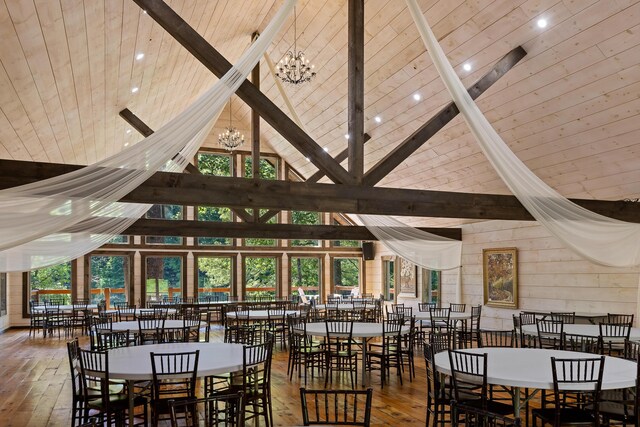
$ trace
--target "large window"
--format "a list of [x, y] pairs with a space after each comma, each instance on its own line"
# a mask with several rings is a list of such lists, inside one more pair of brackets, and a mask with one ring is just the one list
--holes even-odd
[[[202, 174], [227, 177], [232, 176], [232, 160], [229, 155], [217, 154], [205, 152], [199, 152], [197, 156], [197, 166]], [[232, 222], [232, 214], [230, 208], [203, 206], [199, 206], [195, 209], [197, 213], [196, 218], [201, 221]], [[209, 246], [228, 246], [232, 244], [232, 239], [228, 238], [214, 237], [198, 237], [196, 241], [198, 245]]]
[[197, 294], [199, 299], [222, 300], [229, 300], [233, 288], [234, 258], [230, 256], [203, 256], [196, 256], [197, 276]]
[[[146, 212], [146, 218], [155, 219], [178, 220], [183, 219], [183, 207], [180, 205], [154, 205]], [[145, 243], [149, 244], [178, 245], [182, 244], [182, 238], [178, 236], [145, 236]]]
[[184, 261], [182, 256], [159, 256], [143, 255], [145, 282], [145, 295], [146, 301], [160, 301], [164, 299], [174, 300], [173, 298], [182, 296], [184, 265]]
[[29, 282], [31, 299], [35, 299], [41, 302], [45, 300], [53, 300], [58, 301], [63, 304], [71, 304], [72, 280], [73, 273], [72, 271], [72, 262], [67, 262], [61, 264], [30, 271], [29, 274]]
[[[278, 178], [277, 159], [269, 157], [270, 158], [262, 157], [260, 160], [259, 170], [261, 179], [274, 180]], [[244, 241], [246, 246], [275, 246], [277, 243], [277, 239], [255, 238], [248, 238]], [[248, 156], [244, 158], [244, 177], [250, 178], [253, 177], [252, 164], [252, 158]], [[278, 217], [274, 216], [267, 221], [268, 224], [278, 223]], [[269, 210], [265, 209], [260, 209], [259, 216], [263, 215]], [[253, 209], [245, 209], [249, 214], [253, 215]]]
[[298, 289], [301, 287], [306, 295], [321, 295], [322, 261], [320, 257], [298, 256], [291, 256], [289, 260], [290, 262], [290, 269], [289, 274], [291, 285], [291, 290], [292, 294], [298, 294]]
[[[321, 223], [320, 215], [318, 212], [302, 211], [291, 211], [291, 223], [299, 225], [317, 225]], [[292, 239], [290, 242], [292, 246], [296, 247], [305, 246], [319, 246], [319, 240], [299, 239]]]
[[440, 290], [441, 276], [440, 271], [430, 270], [426, 269], [422, 269], [422, 302], [431, 302], [440, 303]]
[[332, 272], [333, 284], [335, 293], [347, 296], [351, 294], [352, 289], [360, 287], [360, 258], [354, 257], [333, 257]]
[[94, 304], [104, 300], [109, 308], [114, 304], [128, 301], [127, 295], [130, 287], [131, 273], [132, 264], [130, 255], [96, 255], [89, 256], [89, 276], [90, 280], [89, 287], [90, 300]]
[[0, 316], [5, 316], [7, 313], [7, 273], [0, 273]]
[[277, 294], [277, 287], [279, 279], [279, 270], [280, 266], [279, 259], [273, 256], [246, 256], [243, 258], [244, 268], [244, 287], [245, 295], [247, 300], [263, 299], [274, 298]]
[[[276, 246], [277, 242], [277, 239], [260, 238], [246, 238], [244, 241], [246, 246]], [[278, 223], [278, 215], [275, 215], [269, 219], [266, 223], [269, 224], [274, 224]], [[266, 209], [260, 209], [260, 217], [269, 211]], [[252, 216], [253, 214], [253, 209], [246, 209]]]
[[395, 263], [393, 257], [383, 257], [382, 260], [383, 288], [385, 300], [390, 301], [395, 301]]

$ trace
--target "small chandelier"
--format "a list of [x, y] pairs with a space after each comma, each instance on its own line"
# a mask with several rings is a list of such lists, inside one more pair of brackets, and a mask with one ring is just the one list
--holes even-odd
[[280, 78], [283, 82], [295, 85], [309, 82], [317, 74], [313, 71], [314, 65], [310, 64], [308, 59], [305, 59], [304, 53], [301, 51], [297, 51], [297, 21], [296, 10], [294, 6], [294, 49], [286, 54], [283, 59], [279, 61], [276, 76]]
[[232, 117], [231, 100], [230, 96], [229, 103], [229, 127], [227, 127], [223, 133], [219, 134], [219, 144], [228, 150], [232, 151], [244, 143], [244, 135], [239, 132], [236, 128], [232, 126]]

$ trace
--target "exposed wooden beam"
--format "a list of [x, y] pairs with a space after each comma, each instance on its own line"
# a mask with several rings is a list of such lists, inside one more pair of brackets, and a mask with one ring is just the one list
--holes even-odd
[[[252, 142], [251, 146], [252, 168], [252, 175], [253, 179], [260, 179], [260, 117], [256, 109], [251, 108], [251, 134]], [[260, 90], [260, 63], [258, 62], [251, 72], [251, 80], [256, 89]], [[260, 209], [253, 209], [253, 222], [255, 223], [259, 222], [260, 216]], [[259, 35], [255, 31], [252, 36], [252, 42]]]
[[[306, 182], [310, 182], [314, 183], [318, 181], [326, 176], [323, 171], [319, 170], [308, 178], [307, 178]], [[339, 163], [348, 158], [349, 148], [347, 147], [337, 155], [333, 158]], [[372, 137], [367, 133], [365, 133], [364, 136], [363, 144], [366, 144]]]
[[[140, 219], [121, 234], [155, 236], [209, 237], [254, 238], [307, 239], [330, 240], [377, 240], [365, 226], [310, 225], [237, 223], [204, 221], [180, 220]], [[461, 228], [422, 228], [420, 229], [441, 236], [461, 241]]]
[[[270, 180], [255, 181], [247, 179], [173, 173], [157, 172], [148, 180], [121, 200], [128, 202], [222, 206], [234, 208], [254, 208], [307, 210], [311, 211], [454, 218], [516, 220], [533, 220], [531, 216], [515, 197], [510, 195], [500, 195], [370, 187]], [[0, 160], [0, 188], [7, 188], [36, 181], [76, 170], [83, 166], [9, 160]], [[580, 206], [609, 217], [640, 224], [640, 203], [629, 201], [613, 201], [570, 199]]]
[[[145, 138], [153, 134], [154, 130], [150, 128], [147, 124], [127, 108], [119, 111], [119, 115], [137, 131], [142, 134]], [[253, 222], [254, 220], [252, 216], [242, 209], [231, 209], [235, 214], [245, 222]], [[191, 163], [188, 163], [185, 169], [186, 172], [193, 174], [201, 174], [200, 170], [196, 166]]]
[[[299, 151], [311, 160], [313, 164], [325, 173], [333, 181], [337, 183], [353, 183], [353, 179], [350, 175], [340, 164], [336, 162], [303, 130], [296, 124], [268, 98], [246, 79], [237, 90], [237, 95], [252, 108], [256, 110], [264, 120], [268, 123]], [[231, 69], [231, 64], [162, 0], [132, 0], [138, 5], [196, 58], [214, 74], [219, 78]]]
[[364, 168], [364, 0], [349, 0], [348, 5], [348, 136], [348, 169], [356, 184], [361, 184], [363, 180]]
[[[363, 181], [365, 185], [372, 186], [379, 182], [404, 161], [454, 118], [460, 111], [452, 101], [427, 122], [402, 142], [375, 165], [367, 171]], [[519, 45], [511, 51], [495, 64], [493, 68], [472, 86], [467, 89], [473, 100], [477, 98], [512, 68], [526, 55], [526, 51]]]

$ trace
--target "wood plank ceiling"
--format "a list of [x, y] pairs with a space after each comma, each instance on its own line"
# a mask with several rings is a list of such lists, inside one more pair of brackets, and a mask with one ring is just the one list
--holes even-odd
[[[454, 67], [467, 86], [484, 74], [499, 58], [520, 44], [529, 52], [525, 59], [478, 99], [479, 106], [514, 151], [534, 172], [567, 197], [617, 200], [640, 197], [640, 0], [423, 0], [419, 2]], [[2, 0], [0, 8], [0, 158], [86, 164], [100, 160], [141, 139], [117, 114], [125, 106], [157, 130], [217, 80], [130, 0]], [[365, 146], [365, 170], [373, 165], [450, 100], [431, 63], [402, 0], [367, 0], [365, 4], [365, 130], [373, 138]], [[286, 89], [310, 135], [333, 156], [346, 147], [347, 117], [347, 0], [298, 0], [298, 44], [315, 65], [318, 77], [309, 84]], [[508, 194], [506, 189], [478, 148], [460, 116], [388, 176], [378, 185], [391, 187]], [[254, 31], [263, 29], [282, 2], [278, 0], [174, 0], [167, 3], [233, 63], [246, 48]], [[265, 149], [277, 152], [306, 177], [317, 169], [265, 123], [261, 138]], [[268, 53], [277, 62], [293, 43], [293, 19], [289, 20]], [[284, 110], [285, 106], [265, 65], [261, 69], [261, 89]], [[250, 110], [234, 97], [234, 122], [250, 136]], [[218, 130], [228, 123], [228, 112], [224, 112], [206, 145], [215, 146]], [[545, 29], [536, 24], [541, 17], [549, 22]], [[448, 220], [429, 222], [434, 225], [452, 224]], [[470, 72], [463, 69], [465, 62], [472, 66]]]

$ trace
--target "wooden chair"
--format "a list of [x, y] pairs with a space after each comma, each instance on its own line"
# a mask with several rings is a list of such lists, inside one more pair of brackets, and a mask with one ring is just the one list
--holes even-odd
[[536, 324], [538, 335], [537, 339], [539, 348], [554, 349], [563, 349], [563, 334], [564, 322], [560, 320], [551, 320], [537, 319]]
[[436, 354], [442, 351], [446, 351], [450, 349], [457, 349], [456, 344], [455, 335], [454, 331], [432, 331], [429, 335], [429, 344], [431, 345], [432, 351]]
[[[599, 409], [602, 380], [605, 360], [604, 355], [596, 358], [580, 359], [563, 359], [551, 357], [552, 372], [554, 388], [554, 406], [536, 409], [532, 410], [533, 426], [537, 426], [537, 419], [544, 424], [549, 424], [556, 426], [569, 425], [573, 426], [588, 425], [599, 425], [600, 421]], [[578, 392], [590, 403], [587, 407], [566, 404], [565, 391], [570, 390], [573, 395], [577, 390], [587, 390]]]
[[454, 399], [451, 403], [452, 419], [452, 425], [456, 427], [461, 425], [466, 426], [510, 427], [515, 426], [521, 426], [521, 419], [518, 417], [512, 418], [499, 414], [480, 409], [469, 405], [459, 404]]
[[565, 324], [575, 324], [575, 312], [551, 312], [550, 315], [552, 321], [560, 321], [564, 323]]
[[450, 384], [447, 384], [442, 381], [442, 376], [437, 371], [434, 359], [436, 352], [430, 343], [425, 343], [423, 351], [426, 369], [427, 389], [426, 416], [426, 427], [431, 426], [430, 421], [433, 417], [433, 426], [442, 426], [449, 425], [451, 421], [451, 412], [449, 406], [452, 397]]
[[244, 395], [241, 393], [215, 395], [203, 398], [188, 398], [180, 400], [169, 400], [169, 405], [171, 417], [171, 427], [177, 427], [181, 426], [190, 427], [200, 426], [209, 427], [217, 426], [240, 427], [244, 427]]
[[632, 325], [624, 323], [599, 323], [599, 334], [601, 341], [603, 354], [607, 354], [613, 356], [621, 356], [624, 352], [624, 342], [629, 339]]
[[165, 419], [169, 419], [171, 415], [171, 410], [169, 406], [169, 400], [178, 401], [196, 398], [196, 393], [197, 389], [196, 384], [199, 355], [199, 350], [191, 352], [167, 353], [150, 352], [153, 379], [152, 396], [150, 403], [153, 426], [157, 427], [160, 420], [166, 415]]
[[383, 388], [385, 383], [386, 378], [392, 368], [396, 368], [396, 373], [402, 385], [402, 357], [401, 353], [402, 341], [401, 333], [402, 323], [387, 320], [383, 322], [382, 345], [370, 345], [366, 355], [367, 359], [362, 363], [366, 363], [366, 370], [371, 371], [375, 369], [379, 369], [381, 374], [381, 388]]
[[511, 414], [515, 411], [512, 405], [489, 399], [487, 376], [487, 354], [472, 353], [459, 350], [448, 350], [451, 369], [454, 393], [454, 397], [457, 402], [494, 413], [504, 415]]
[[36, 309], [35, 307], [37, 306], [36, 302], [30, 299], [29, 304], [29, 313], [30, 317], [29, 338], [33, 332], [34, 337], [38, 331], [42, 331], [44, 334], [44, 328], [45, 314], [44, 309], [40, 308]]
[[462, 322], [462, 327], [458, 334], [458, 338], [461, 348], [469, 348], [473, 347], [473, 344], [478, 342], [478, 332], [480, 329], [480, 324], [482, 309], [482, 305], [476, 306], [471, 306], [471, 315], [469, 321]]
[[306, 387], [307, 381], [307, 372], [310, 368], [313, 379], [315, 370], [324, 370], [326, 363], [326, 353], [324, 348], [318, 343], [313, 341], [306, 331], [306, 320], [300, 316], [290, 315], [287, 317], [289, 332], [289, 352], [288, 369], [289, 379], [291, 380], [296, 369], [298, 370], [298, 377], [301, 377], [304, 368], [304, 381]]
[[464, 313], [466, 310], [466, 304], [464, 304], [450, 303], [450, 305], [449, 307], [451, 312]]
[[284, 308], [278, 308], [274, 309], [270, 308], [267, 311], [268, 315], [268, 319], [267, 326], [268, 330], [274, 335], [275, 340], [280, 342], [281, 349], [287, 349], [287, 335], [286, 312]]
[[451, 328], [450, 317], [450, 312], [451, 312], [449, 308], [430, 308], [429, 312], [430, 314], [430, 326], [431, 330], [441, 330], [443, 329], [448, 330]]
[[307, 426], [312, 425], [338, 425], [361, 426], [370, 426], [373, 389], [361, 390], [308, 390], [301, 387], [300, 392], [303, 425]]
[[608, 313], [607, 315], [607, 319], [606, 323], [613, 324], [627, 324], [631, 326], [633, 325], [634, 318], [634, 314], [624, 314]]
[[519, 324], [520, 330], [519, 343], [521, 348], [538, 348], [537, 335], [529, 335], [524, 333], [522, 329], [523, 326], [532, 325], [536, 325], [536, 321], [538, 320], [537, 315], [534, 313], [524, 311], [519, 314]]
[[348, 372], [350, 375], [352, 390], [357, 383], [357, 375], [358, 353], [352, 338], [353, 328], [353, 322], [337, 321], [326, 320], [325, 322], [326, 328], [326, 339], [325, 343], [326, 349], [326, 359], [325, 386], [326, 388], [332, 376], [332, 372]]
[[164, 328], [165, 323], [165, 319], [161, 318], [149, 317], [138, 317], [138, 340], [140, 345], [148, 344], [149, 343], [154, 344], [159, 342], [160, 338], [158, 334], [162, 335]]
[[600, 337], [588, 336], [576, 334], [571, 334], [563, 333], [563, 350], [597, 354], [601, 354], [602, 350], [602, 341]]
[[95, 337], [95, 342], [92, 342], [92, 349], [100, 351], [104, 351], [117, 348], [128, 347], [131, 343], [129, 330], [121, 331], [114, 331], [96, 330]]
[[479, 334], [478, 345], [480, 347], [514, 347], [514, 334], [513, 330], [480, 330], [478, 336]]

